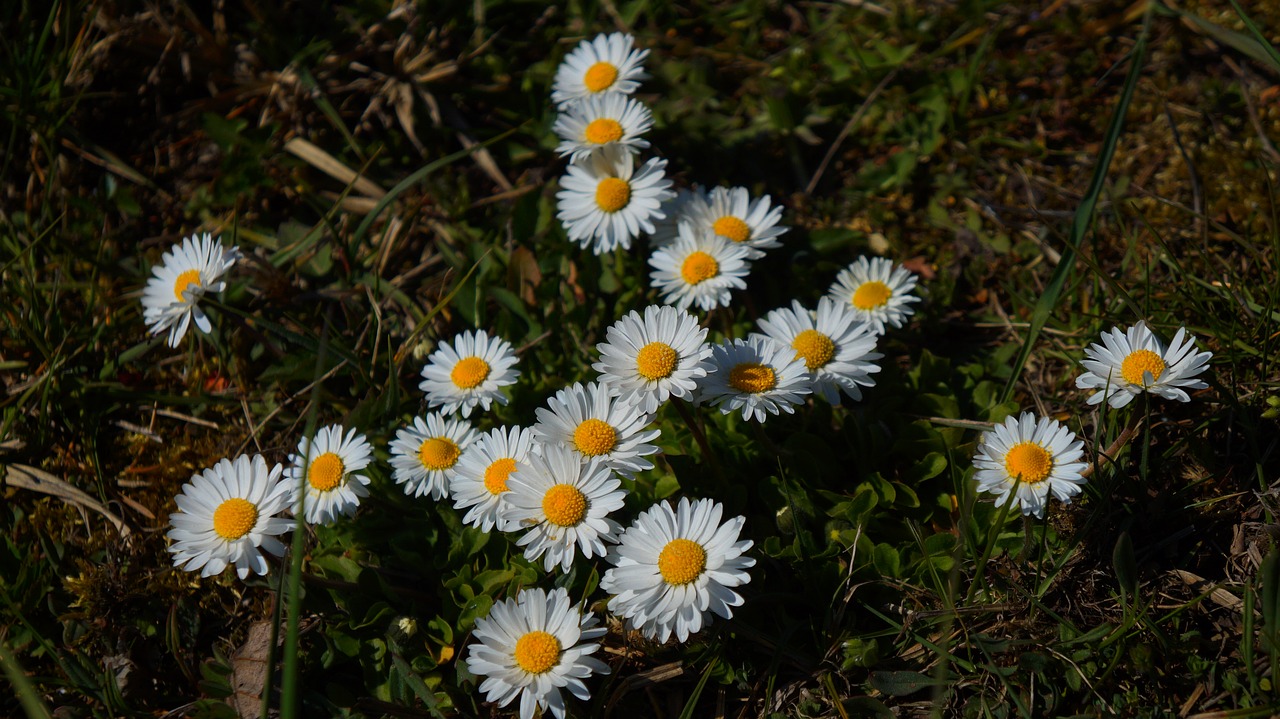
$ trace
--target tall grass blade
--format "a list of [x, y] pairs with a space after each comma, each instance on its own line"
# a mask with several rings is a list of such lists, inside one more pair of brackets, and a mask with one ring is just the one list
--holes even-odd
[[0, 639], [0, 663], [25, 712], [30, 719], [50, 719], [51, 715], [40, 699], [33, 686], [11, 653], [6, 642]]

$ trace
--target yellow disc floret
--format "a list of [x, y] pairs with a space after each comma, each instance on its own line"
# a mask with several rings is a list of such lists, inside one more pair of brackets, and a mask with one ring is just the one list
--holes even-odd
[[853, 294], [851, 304], [855, 307], [862, 310], [871, 310], [886, 304], [892, 295], [892, 291], [885, 283], [875, 280], [871, 280], [860, 285]]
[[629, 203], [631, 195], [631, 187], [627, 181], [616, 177], [609, 177], [600, 181], [597, 186], [595, 199], [598, 207], [604, 212], [613, 213], [625, 208]]
[[345, 466], [343, 461], [336, 453], [326, 452], [313, 460], [307, 473], [309, 484], [318, 491], [330, 491], [340, 484], [345, 473]]
[[514, 458], [501, 458], [491, 463], [486, 469], [484, 475], [484, 487], [493, 495], [498, 495], [508, 490], [507, 483], [509, 476], [516, 468], [516, 462]]
[[687, 256], [681, 266], [681, 277], [690, 285], [696, 285], [715, 276], [719, 273], [719, 265], [715, 258], [707, 253], [700, 251], [695, 251]]
[[479, 357], [471, 356], [460, 359], [455, 365], [450, 374], [451, 382], [461, 389], [472, 389], [483, 383], [490, 373], [491, 369], [489, 364]]
[[586, 515], [587, 507], [587, 498], [581, 491], [572, 485], [558, 484], [550, 488], [544, 495], [542, 506], [544, 514], [550, 523], [563, 527], [572, 527], [580, 523]]
[[1145, 373], [1150, 373], [1153, 381], [1158, 380], [1166, 368], [1166, 364], [1160, 356], [1151, 350], [1143, 349], [1130, 353], [1123, 361], [1121, 367], [1122, 376], [1128, 383], [1145, 387]]
[[663, 342], [651, 342], [640, 349], [637, 355], [636, 365], [638, 373], [647, 380], [655, 380], [667, 378], [671, 375], [676, 367], [678, 358], [677, 352], [669, 345]]
[[433, 437], [425, 440], [421, 445], [419, 451], [419, 458], [423, 466], [428, 470], [437, 471], [449, 469], [455, 465], [461, 453], [461, 449], [454, 441], [447, 437]]
[[620, 140], [624, 134], [623, 128], [618, 121], [608, 118], [599, 118], [589, 122], [584, 131], [584, 136], [587, 142], [594, 144], [604, 144]]
[[728, 385], [742, 392], [761, 393], [774, 389], [777, 383], [775, 371], [769, 366], [752, 362], [738, 363], [730, 370]]
[[1046, 479], [1053, 470], [1053, 458], [1047, 450], [1034, 442], [1026, 441], [1018, 444], [1011, 448], [1005, 455], [1005, 466], [1010, 478], [1020, 478], [1023, 483], [1028, 484], [1038, 483]]
[[190, 269], [183, 272], [177, 277], [174, 287], [174, 292], [178, 301], [185, 301], [184, 292], [190, 285], [199, 283], [200, 277], [199, 271], [195, 269]]
[[543, 674], [555, 667], [559, 660], [562, 649], [560, 642], [555, 636], [543, 631], [532, 631], [523, 635], [517, 640], [514, 651], [514, 659], [519, 667], [530, 674]]
[[573, 442], [578, 451], [587, 456], [597, 456], [609, 453], [617, 446], [617, 432], [611, 425], [597, 418], [589, 418], [580, 423], [575, 430], [573, 436]]
[[706, 550], [696, 542], [682, 538], [671, 540], [660, 552], [657, 563], [660, 574], [667, 583], [673, 585], [685, 585], [695, 580], [705, 571], [707, 555]]
[[254, 504], [242, 498], [232, 498], [222, 502], [213, 513], [213, 527], [215, 532], [225, 540], [236, 540], [249, 533], [255, 525], [258, 517], [258, 509]]
[[796, 352], [798, 359], [803, 359], [808, 370], [812, 371], [824, 366], [833, 359], [835, 352], [835, 344], [828, 336], [813, 329], [808, 329], [798, 333], [791, 345]]
[[716, 220], [713, 226], [713, 231], [717, 234], [725, 237], [736, 243], [744, 242], [750, 239], [751, 229], [747, 223], [737, 217], [729, 216], [723, 216]]
[[592, 65], [584, 75], [583, 80], [586, 89], [593, 93], [599, 93], [611, 87], [618, 77], [618, 70], [612, 63], [601, 61]]

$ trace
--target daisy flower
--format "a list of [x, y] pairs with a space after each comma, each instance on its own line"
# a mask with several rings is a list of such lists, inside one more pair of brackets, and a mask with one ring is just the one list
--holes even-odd
[[727, 238], [748, 248], [747, 259], [756, 259], [765, 255], [764, 250], [780, 247], [782, 243], [776, 238], [788, 231], [788, 227], [778, 225], [783, 210], [780, 206], [771, 206], [771, 198], [767, 195], [752, 201], [746, 188], [740, 187], [731, 188], [715, 187], [708, 193], [694, 193], [681, 209], [681, 221], [691, 223], [696, 232], [710, 232]]
[[481, 436], [468, 447], [459, 460], [450, 483], [450, 491], [456, 510], [469, 509], [462, 522], [488, 532], [495, 528], [501, 531], [512, 531], [519, 527], [501, 518], [500, 513], [505, 503], [504, 496], [508, 491], [508, 480], [513, 472], [528, 466], [528, 457], [534, 450], [535, 441], [532, 429], [513, 426], [505, 428], [496, 428]]
[[581, 99], [606, 93], [629, 95], [635, 92], [641, 80], [648, 78], [641, 65], [650, 51], [633, 49], [634, 39], [630, 34], [615, 33], [608, 35], [601, 34], [589, 41], [584, 40], [566, 56], [557, 70], [552, 89], [552, 99], [562, 111]]
[[653, 127], [653, 119], [650, 110], [642, 103], [632, 98], [616, 93], [609, 93], [599, 96], [589, 97], [571, 106], [557, 117], [553, 130], [563, 141], [556, 150], [562, 156], [570, 156], [574, 162], [585, 160], [593, 151], [608, 147], [617, 147], [634, 154], [641, 149], [649, 147], [650, 143], [639, 137]]
[[730, 288], [746, 289], [745, 277], [749, 270], [746, 247], [733, 243], [722, 236], [708, 233], [697, 233], [688, 223], [681, 223], [674, 243], [656, 250], [649, 259], [649, 265], [655, 269], [650, 275], [651, 285], [662, 294], [664, 303], [685, 309], [694, 304], [706, 311], [730, 304]]
[[822, 297], [816, 314], [807, 310], [797, 301], [793, 301], [791, 308], [778, 308], [757, 322], [766, 336], [793, 349], [797, 359], [802, 359], [811, 375], [813, 392], [832, 404], [839, 404], [841, 390], [855, 401], [862, 398], [860, 386], [872, 387], [876, 383], [870, 375], [881, 370], [873, 361], [884, 357], [875, 351], [877, 335], [869, 324], [860, 320], [850, 308], [827, 297]]
[[657, 453], [659, 447], [647, 443], [660, 436], [660, 430], [644, 430], [652, 421], [652, 415], [635, 406], [612, 395], [609, 388], [594, 382], [585, 385], [578, 383], [559, 391], [548, 402], [548, 408], [536, 409], [537, 423], [533, 428], [537, 440], [544, 444], [556, 443], [567, 447], [584, 460], [598, 459], [609, 468], [627, 478], [633, 477], [636, 472], [651, 469], [654, 465], [643, 457]]
[[701, 383], [698, 401], [718, 405], [724, 415], [741, 408], [744, 420], [754, 419], [763, 423], [767, 414], [793, 413], [793, 405], [801, 404], [810, 392], [810, 377], [803, 359], [799, 359], [792, 348], [760, 335], [754, 335], [746, 341], [739, 339], [713, 346], [711, 361], [714, 369]]
[[501, 391], [502, 387], [514, 384], [520, 372], [514, 368], [517, 360], [511, 344], [497, 337], [491, 337], [483, 330], [465, 332], [455, 337], [453, 343], [441, 343], [430, 356], [421, 373], [424, 378], [418, 387], [425, 392], [429, 407], [443, 406], [441, 411], [446, 415], [460, 410], [463, 417], [468, 417], [478, 404], [486, 411], [494, 400], [505, 406], [509, 400]]
[[1076, 380], [1077, 388], [1098, 390], [1088, 398], [1088, 404], [1095, 405], [1106, 399], [1112, 408], [1122, 408], [1141, 392], [1149, 392], [1163, 398], [1187, 402], [1191, 399], [1185, 390], [1207, 388], [1207, 383], [1193, 378], [1204, 371], [1212, 356], [1212, 352], [1195, 352], [1195, 338], [1180, 326], [1168, 348], [1150, 331], [1143, 320], [1123, 332], [1118, 327], [1102, 334], [1102, 344], [1093, 344], [1085, 350], [1087, 358], [1081, 362], [1087, 371]]
[[371, 480], [359, 472], [370, 464], [371, 448], [365, 437], [353, 428], [344, 435], [343, 425], [331, 425], [320, 430], [314, 438], [305, 438], [298, 444], [298, 453], [288, 456], [292, 466], [284, 471], [294, 494], [294, 514], [301, 514], [305, 511], [305, 519], [312, 524], [328, 524], [340, 516], [350, 516], [354, 514], [361, 498], [368, 495], [366, 487]]
[[583, 681], [593, 673], [608, 674], [611, 669], [593, 656], [601, 646], [593, 641], [607, 633], [591, 613], [582, 614], [573, 604], [565, 588], [557, 588], [548, 594], [541, 589], [524, 589], [514, 598], [495, 603], [487, 617], [476, 620], [473, 635], [477, 642], [471, 645], [465, 662], [471, 674], [486, 677], [479, 687], [488, 700], [504, 707], [520, 696], [520, 719], [532, 719], [536, 710], [549, 711], [558, 719], [564, 719], [566, 707], [560, 689], [565, 688], [581, 701], [591, 698]]
[[208, 232], [198, 238], [194, 235], [186, 238], [163, 255], [161, 264], [153, 268], [153, 277], [149, 279], [142, 296], [143, 318], [153, 335], [168, 331], [168, 346], [176, 348], [193, 320], [200, 331], [207, 334], [212, 328], [210, 320], [197, 304], [206, 292], [222, 292], [226, 283], [220, 279], [240, 257], [238, 247], [232, 247], [224, 250], [221, 239], [214, 240]]
[[711, 348], [705, 341], [708, 330], [699, 326], [696, 318], [684, 311], [670, 306], [652, 305], [645, 308], [643, 317], [634, 310], [607, 329], [607, 342], [596, 345], [602, 359], [591, 367], [601, 373], [600, 383], [625, 402], [635, 403], [642, 412], [652, 414], [672, 396], [690, 401], [699, 380], [709, 372]]
[[883, 334], [887, 324], [898, 329], [914, 311], [910, 303], [918, 302], [920, 298], [910, 294], [917, 281], [914, 275], [902, 267], [894, 267], [892, 261], [885, 258], [873, 258], [859, 257], [852, 265], [840, 272], [828, 293], [831, 298], [850, 307], [858, 318], [873, 325], [877, 334]]
[[713, 614], [729, 620], [733, 608], [742, 604], [743, 598], [731, 589], [750, 582], [746, 569], [754, 566], [756, 560], [742, 555], [754, 544], [749, 540], [737, 540], [745, 520], [741, 515], [722, 524], [723, 505], [708, 499], [691, 502], [683, 497], [675, 510], [665, 501], [644, 512], [620, 537], [618, 546], [611, 549], [607, 559], [616, 566], [607, 570], [599, 586], [613, 596], [608, 601], [609, 610], [626, 619], [628, 627], [641, 630], [646, 637], [666, 643], [673, 632], [682, 643], [709, 623]]
[[590, 243], [596, 255], [608, 253], [618, 246], [629, 250], [632, 240], [642, 232], [653, 233], [653, 220], [663, 217], [660, 204], [672, 194], [669, 189], [672, 182], [664, 177], [665, 159], [651, 158], [636, 172], [632, 154], [624, 149], [611, 147], [593, 152], [581, 161], [570, 164], [560, 182], [561, 190], [556, 194], [558, 211], [557, 217], [562, 223], [570, 240], [577, 242], [585, 249]]
[[1026, 412], [1017, 419], [1010, 417], [990, 431], [983, 434], [973, 463], [977, 471], [974, 476], [978, 491], [995, 494], [997, 506], [1004, 505], [1016, 483], [1017, 491], [1010, 508], [1021, 508], [1023, 514], [1043, 518], [1050, 493], [1062, 503], [1070, 503], [1072, 497], [1079, 494], [1086, 479], [1081, 475], [1087, 464], [1079, 461], [1083, 455], [1083, 444], [1072, 432], [1055, 420], [1041, 417], [1037, 422], [1033, 414]]
[[569, 571], [578, 548], [587, 559], [606, 554], [605, 540], [615, 542], [621, 527], [607, 515], [623, 506], [625, 493], [620, 482], [603, 462], [593, 457], [584, 463], [578, 454], [562, 444], [543, 445], [541, 452], [528, 455], [528, 468], [520, 467], [509, 478], [506, 506], [499, 511], [502, 519], [531, 529], [517, 541], [517, 546], [525, 547], [524, 557], [531, 562], [544, 555], [544, 568], [549, 572], [558, 565], [563, 572]]
[[172, 528], [166, 535], [174, 542], [168, 548], [175, 565], [187, 571], [201, 570], [202, 578], [219, 574], [230, 564], [234, 564], [239, 578], [245, 579], [250, 570], [260, 575], [267, 574], [269, 567], [261, 551], [282, 557], [286, 546], [276, 538], [292, 529], [293, 521], [275, 516], [288, 507], [291, 494], [289, 484], [280, 481], [282, 468], [279, 464], [269, 467], [261, 455], [242, 455], [233, 460], [223, 459], [213, 467], [193, 476], [175, 498], [179, 511], [168, 516]]
[[429, 492], [436, 501], [449, 495], [449, 485], [463, 452], [476, 437], [476, 433], [467, 421], [460, 419], [446, 419], [442, 414], [431, 414], [425, 419], [416, 416], [411, 426], [400, 429], [390, 445], [393, 474], [396, 483], [402, 485], [406, 495], [420, 497]]

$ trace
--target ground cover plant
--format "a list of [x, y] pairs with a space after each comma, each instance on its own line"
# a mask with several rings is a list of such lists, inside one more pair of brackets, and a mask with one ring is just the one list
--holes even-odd
[[0, 555], [1, 716], [787, 716], [1268, 716], [1280, 710], [1280, 554], [1276, 550], [1280, 237], [1273, 189], [1280, 156], [1280, 8], [1232, 3], [569, 3], [13, 3], [1, 9], [0, 381], [3, 550]]

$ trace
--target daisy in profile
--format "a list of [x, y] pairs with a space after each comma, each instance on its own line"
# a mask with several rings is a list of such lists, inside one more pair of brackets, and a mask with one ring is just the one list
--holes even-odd
[[560, 181], [561, 190], [557, 194], [558, 218], [562, 223], [570, 240], [577, 242], [585, 249], [589, 244], [597, 255], [611, 252], [615, 247], [630, 248], [631, 241], [643, 232], [654, 232], [654, 220], [662, 217], [661, 204], [672, 194], [669, 189], [671, 182], [663, 176], [667, 161], [651, 157], [637, 172], [633, 155], [624, 148], [610, 147], [590, 153], [583, 161], [571, 163]]
[[280, 481], [282, 468], [279, 464], [269, 467], [261, 455], [242, 455], [233, 460], [223, 459], [213, 467], [193, 476], [175, 498], [179, 511], [168, 516], [172, 529], [166, 534], [173, 542], [168, 548], [175, 565], [187, 571], [201, 570], [202, 578], [219, 574], [229, 565], [234, 565], [240, 579], [244, 580], [251, 570], [262, 576], [270, 569], [261, 551], [282, 557], [286, 547], [277, 537], [293, 529], [292, 520], [275, 516], [288, 507], [291, 494], [289, 484]]
[[744, 420], [754, 419], [762, 423], [769, 414], [794, 413], [793, 405], [802, 404], [810, 393], [810, 376], [806, 369], [805, 360], [798, 358], [792, 348], [760, 335], [755, 335], [746, 340], [737, 339], [713, 346], [711, 361], [714, 369], [700, 384], [699, 402], [718, 406], [724, 415], [740, 409]]
[[663, 202], [661, 207], [664, 217], [654, 221], [655, 228], [649, 239], [650, 248], [656, 250], [674, 243], [679, 236], [679, 226], [685, 219], [684, 210], [693, 200], [695, 196], [700, 196], [705, 199], [706, 194], [700, 185], [694, 185], [693, 189], [677, 189], [674, 195]]
[[633, 478], [636, 472], [653, 468], [654, 464], [643, 458], [658, 452], [658, 447], [648, 443], [660, 436], [660, 429], [645, 430], [654, 417], [632, 404], [612, 395], [609, 388], [593, 382], [586, 385], [578, 383], [557, 392], [548, 402], [548, 407], [535, 410], [538, 421], [534, 428], [535, 437], [543, 444], [558, 444], [567, 447], [584, 460], [598, 459], [609, 468], [626, 478]]
[[421, 373], [424, 379], [418, 387], [425, 392], [429, 407], [443, 406], [441, 412], [448, 414], [461, 410], [462, 417], [468, 417], [477, 404], [487, 411], [494, 400], [505, 406], [509, 400], [500, 389], [515, 382], [520, 373], [515, 367], [517, 359], [512, 347], [508, 342], [496, 337], [491, 337], [483, 330], [465, 332], [455, 337], [453, 343], [441, 343], [430, 356]]
[[505, 503], [504, 497], [509, 490], [507, 483], [513, 472], [528, 466], [528, 457], [534, 450], [535, 441], [532, 429], [514, 426], [496, 428], [482, 435], [466, 449], [457, 465], [450, 484], [450, 491], [456, 510], [469, 509], [462, 521], [487, 533], [496, 527], [500, 531], [512, 531], [520, 527], [501, 518], [501, 510]]
[[[1037, 422], [1033, 414], [1026, 412], [1017, 419], [1010, 417], [990, 431], [983, 434], [973, 463], [977, 471], [974, 476], [978, 491], [995, 494], [998, 507], [1011, 500], [1011, 510], [1020, 507], [1023, 514], [1043, 518], [1050, 494], [1064, 504], [1080, 492], [1086, 480], [1081, 474], [1087, 465], [1079, 460], [1083, 457], [1083, 444], [1072, 432], [1055, 420], [1041, 417]], [[1018, 490], [1012, 500], [1008, 497], [1016, 485]]]
[[529, 529], [517, 542], [517, 546], [524, 547], [524, 557], [531, 562], [544, 556], [544, 568], [549, 572], [558, 565], [563, 572], [568, 572], [578, 551], [587, 559], [606, 554], [605, 541], [615, 542], [621, 526], [607, 516], [623, 506], [625, 494], [620, 482], [605, 464], [594, 458], [584, 463], [576, 452], [560, 444], [543, 445], [541, 452], [529, 455], [527, 468], [517, 468], [507, 482], [506, 506], [500, 510], [501, 519]]
[[877, 334], [884, 334], [887, 325], [898, 329], [914, 311], [911, 304], [921, 299], [910, 293], [917, 283], [915, 276], [903, 267], [894, 267], [892, 261], [885, 258], [873, 258], [859, 257], [853, 264], [839, 273], [827, 296], [850, 307], [858, 318], [873, 325]]
[[591, 613], [582, 614], [573, 604], [565, 588], [557, 588], [548, 594], [541, 589], [524, 589], [513, 599], [509, 598], [494, 604], [488, 616], [476, 620], [474, 635], [477, 643], [471, 645], [466, 660], [467, 668], [472, 674], [485, 677], [480, 687], [487, 700], [504, 707], [520, 696], [520, 719], [532, 719], [537, 711], [548, 711], [558, 719], [564, 719], [566, 708], [560, 689], [565, 687], [573, 696], [585, 701], [591, 697], [583, 681], [593, 673], [609, 674], [609, 666], [592, 656], [601, 646], [591, 641], [602, 637], [607, 631]]
[[1102, 334], [1102, 344], [1093, 344], [1085, 350], [1086, 358], [1081, 363], [1087, 371], [1076, 380], [1077, 388], [1097, 390], [1088, 398], [1088, 405], [1098, 404], [1106, 399], [1112, 408], [1122, 408], [1143, 391], [1165, 398], [1188, 402], [1190, 398], [1186, 390], [1207, 388], [1207, 383], [1193, 378], [1205, 370], [1213, 353], [1195, 351], [1195, 339], [1181, 326], [1175, 334], [1172, 343], [1166, 348], [1142, 320], [1123, 332], [1118, 327]]
[[777, 238], [789, 229], [778, 224], [782, 214], [781, 206], [771, 206], [771, 200], [768, 194], [752, 201], [746, 188], [740, 187], [731, 188], [715, 187], [708, 193], [693, 193], [687, 204], [680, 208], [682, 222], [691, 223], [696, 232], [709, 232], [725, 237], [735, 243], [747, 247], [747, 259], [756, 259], [764, 256], [765, 250], [780, 247], [781, 243]]
[[610, 93], [585, 99], [573, 105], [559, 115], [553, 127], [554, 132], [563, 140], [556, 151], [562, 156], [571, 156], [573, 162], [584, 161], [593, 151], [608, 147], [616, 147], [633, 154], [649, 146], [649, 142], [640, 137], [653, 126], [652, 113], [642, 102], [621, 94]]
[[791, 308], [778, 308], [757, 322], [766, 336], [793, 349], [797, 359], [803, 360], [812, 378], [812, 392], [833, 404], [839, 404], [841, 390], [855, 401], [862, 398], [861, 386], [870, 387], [876, 384], [871, 375], [881, 370], [873, 361], [884, 356], [874, 351], [878, 337], [869, 324], [860, 320], [849, 307], [824, 296], [819, 302], [816, 315], [794, 300]]
[[666, 500], [645, 512], [620, 537], [618, 546], [611, 549], [607, 559], [616, 567], [607, 570], [599, 586], [611, 595], [608, 609], [625, 619], [629, 628], [638, 629], [647, 637], [666, 643], [673, 633], [681, 643], [710, 623], [713, 614], [729, 620], [733, 607], [740, 606], [744, 599], [731, 589], [748, 583], [751, 579], [745, 570], [755, 565], [755, 559], [742, 556], [753, 544], [752, 540], [738, 540], [745, 519], [741, 515], [722, 524], [723, 505], [708, 499], [691, 502], [683, 497], [675, 509]]
[[584, 40], [566, 56], [557, 70], [552, 89], [552, 99], [562, 111], [582, 99], [607, 93], [634, 94], [641, 80], [649, 78], [643, 69], [643, 62], [650, 51], [634, 49], [634, 39], [630, 34], [615, 33], [608, 35], [601, 34], [589, 41]]
[[746, 289], [745, 277], [749, 271], [746, 247], [733, 243], [722, 236], [708, 233], [698, 233], [688, 223], [680, 223], [676, 241], [655, 251], [649, 259], [649, 265], [655, 269], [650, 275], [651, 285], [661, 293], [664, 303], [684, 309], [696, 304], [700, 309], [707, 311], [730, 304], [730, 289]]
[[415, 417], [412, 425], [398, 430], [396, 437], [390, 444], [393, 475], [396, 483], [402, 485], [406, 495], [417, 497], [430, 493], [432, 498], [438, 500], [448, 496], [450, 483], [463, 452], [476, 436], [475, 431], [465, 419], [446, 419], [442, 414], [430, 414], [426, 419]]
[[308, 522], [314, 524], [328, 524], [338, 517], [354, 515], [362, 497], [369, 495], [366, 487], [372, 480], [360, 473], [370, 464], [371, 448], [364, 436], [353, 429], [345, 433], [343, 425], [331, 425], [320, 430], [314, 438], [305, 438], [298, 444], [298, 453], [289, 455], [290, 467], [284, 472], [294, 496], [294, 514], [303, 514]]
[[199, 331], [208, 334], [212, 328], [211, 322], [198, 304], [204, 294], [220, 292], [225, 289], [225, 282], [220, 279], [241, 256], [237, 247], [224, 249], [220, 238], [215, 241], [208, 232], [199, 237], [189, 236], [163, 255], [161, 264], [155, 267], [142, 296], [143, 318], [153, 335], [168, 331], [167, 345], [176, 349], [193, 319]]
[[601, 375], [599, 382], [624, 402], [635, 404], [640, 411], [652, 414], [672, 396], [690, 401], [698, 381], [710, 371], [711, 346], [706, 343], [707, 328], [700, 327], [695, 317], [683, 310], [663, 305], [651, 305], [645, 308], [643, 316], [634, 310], [607, 329], [607, 342], [596, 345], [602, 360], [592, 365]]

